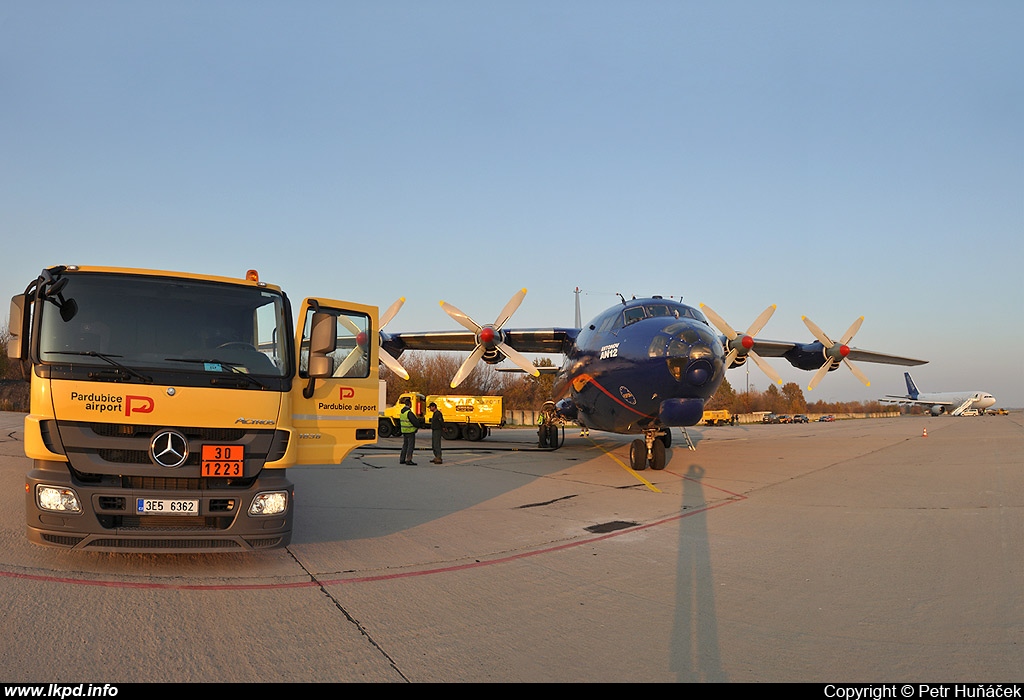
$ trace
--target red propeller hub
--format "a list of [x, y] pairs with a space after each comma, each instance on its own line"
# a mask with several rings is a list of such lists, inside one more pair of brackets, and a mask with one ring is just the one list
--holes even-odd
[[744, 348], [749, 351], [753, 347], [755, 343], [753, 338], [749, 335], [745, 335], [742, 339], [741, 343]]
[[845, 358], [850, 352], [850, 348], [846, 345], [843, 345], [839, 348], [839, 352], [841, 356]]
[[356, 342], [358, 346], [363, 347], [367, 346], [367, 334], [364, 332], [359, 332], [356, 337]]
[[485, 327], [480, 330], [479, 335], [479, 339], [481, 343], [485, 344], [489, 344], [493, 342], [496, 334], [493, 328], [489, 327]]

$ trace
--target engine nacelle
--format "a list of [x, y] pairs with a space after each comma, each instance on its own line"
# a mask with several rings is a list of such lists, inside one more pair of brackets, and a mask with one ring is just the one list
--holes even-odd
[[[792, 366], [805, 371], [814, 371], [819, 369], [823, 363], [823, 356], [827, 359], [824, 353], [824, 346], [819, 342], [815, 342], [808, 344], [796, 344], [793, 348], [786, 352], [783, 356]], [[839, 362], [833, 364], [829, 371], [834, 371], [838, 368]]]
[[942, 405], [933, 405], [929, 409], [932, 416], [936, 416], [940, 415], [944, 413], [946, 409], [946, 407]]
[[486, 348], [481, 358], [482, 361], [491, 365], [497, 364], [503, 361], [506, 357], [502, 352], [496, 348]]

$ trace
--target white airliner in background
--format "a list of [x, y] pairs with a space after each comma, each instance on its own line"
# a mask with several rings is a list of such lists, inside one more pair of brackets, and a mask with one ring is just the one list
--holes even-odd
[[887, 395], [879, 402], [886, 403], [894, 403], [904, 405], [919, 405], [928, 407], [932, 415], [939, 415], [943, 413], [949, 413], [953, 415], [960, 415], [969, 410], [976, 410], [980, 413], [995, 404], [996, 400], [992, 394], [980, 391], [925, 393], [919, 391], [909, 372], [905, 372], [908, 394], [904, 396]]

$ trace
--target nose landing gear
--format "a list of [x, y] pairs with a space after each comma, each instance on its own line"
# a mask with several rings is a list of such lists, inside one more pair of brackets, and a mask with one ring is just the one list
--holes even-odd
[[630, 463], [633, 470], [640, 471], [646, 469], [648, 465], [655, 470], [663, 470], [667, 464], [666, 449], [671, 443], [671, 434], [668, 428], [652, 428], [644, 431], [644, 437], [633, 440], [630, 446]]

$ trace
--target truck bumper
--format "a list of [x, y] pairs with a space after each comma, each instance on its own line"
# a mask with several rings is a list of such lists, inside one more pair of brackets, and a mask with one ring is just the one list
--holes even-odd
[[[291, 538], [294, 488], [283, 470], [266, 470], [246, 488], [181, 488], [166, 482], [151, 488], [148, 483], [139, 488], [122, 485], [119, 477], [106, 478], [103, 483], [84, 483], [73, 478], [66, 464], [37, 460], [26, 478], [26, 515], [28, 539], [35, 544], [82, 551], [155, 552], [209, 552], [250, 551], [286, 546]], [[73, 491], [81, 509], [80, 513], [58, 512], [41, 508], [37, 498], [38, 485]], [[283, 513], [272, 515], [249, 515], [249, 507], [256, 495], [267, 492], [283, 492], [288, 500]], [[194, 514], [139, 514], [140, 499], [168, 503], [185, 503], [195, 507]]]

